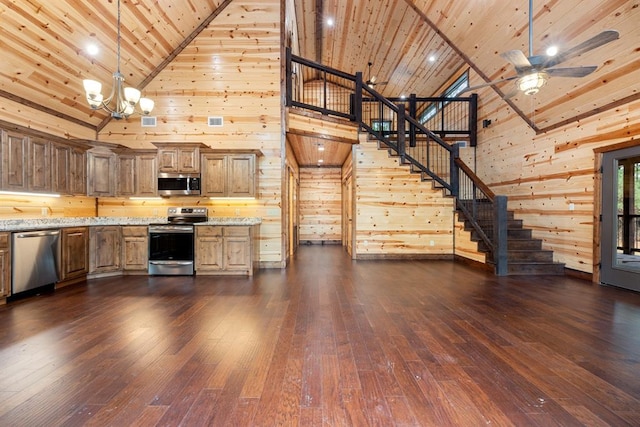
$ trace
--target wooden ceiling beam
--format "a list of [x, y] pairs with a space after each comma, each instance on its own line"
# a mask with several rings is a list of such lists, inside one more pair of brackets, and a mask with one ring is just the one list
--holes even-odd
[[97, 132], [97, 127], [89, 123], [68, 115], [49, 108], [37, 103], [18, 96], [8, 92], [0, 89], [0, 97], [2, 97], [33, 109], [61, 118], [65, 120], [93, 130]]

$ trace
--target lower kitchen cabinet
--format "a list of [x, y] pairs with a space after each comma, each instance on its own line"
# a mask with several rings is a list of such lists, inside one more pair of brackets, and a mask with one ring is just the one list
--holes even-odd
[[66, 282], [78, 279], [84, 279], [89, 271], [89, 227], [72, 227], [62, 229], [61, 253], [61, 267], [60, 282]]
[[10, 233], [0, 233], [0, 297], [6, 297], [10, 295], [11, 291], [11, 272], [10, 243], [11, 239]]
[[108, 275], [122, 270], [121, 259], [121, 239], [122, 232], [120, 226], [95, 226], [90, 228], [90, 274], [94, 277], [104, 275]]
[[128, 274], [137, 273], [146, 274], [148, 267], [148, 226], [122, 226], [122, 262], [123, 270]]
[[195, 264], [196, 274], [240, 274], [253, 275], [253, 226], [207, 226], [203, 225], [195, 227]]

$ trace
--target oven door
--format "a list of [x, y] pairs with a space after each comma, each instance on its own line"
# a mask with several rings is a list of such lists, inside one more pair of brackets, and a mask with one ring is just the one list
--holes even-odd
[[149, 275], [194, 275], [194, 270], [193, 266], [194, 260], [194, 230], [192, 225], [162, 225], [162, 226], [149, 226]]

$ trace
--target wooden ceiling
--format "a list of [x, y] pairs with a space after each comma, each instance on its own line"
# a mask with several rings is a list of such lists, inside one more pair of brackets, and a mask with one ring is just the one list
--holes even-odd
[[[295, 10], [298, 38], [293, 45], [299, 55], [349, 73], [362, 71], [368, 79], [367, 63], [372, 62], [371, 75], [389, 84], [376, 86], [377, 91], [392, 97], [413, 93], [423, 96], [433, 95], [462, 67], [472, 67], [480, 77], [471, 83], [482, 83], [482, 77], [493, 80], [513, 75], [513, 68], [498, 54], [511, 49], [528, 50], [528, 1], [474, 0], [452, 2], [448, 0], [291, 0]], [[2, 56], [0, 63], [0, 96], [37, 107], [89, 127], [99, 129], [107, 116], [103, 112], [91, 110], [85, 103], [81, 80], [89, 77], [109, 84], [116, 62], [116, 0], [58, 0], [54, 1], [0, 0], [0, 33]], [[584, 78], [554, 78], [534, 97], [518, 96], [508, 101], [511, 108], [538, 129], [545, 130], [597, 110], [608, 108], [640, 93], [640, 9], [638, 0], [540, 0], [534, 2], [534, 50], [537, 54], [552, 42], [569, 48], [607, 29], [617, 29], [621, 39], [576, 58], [562, 65], [597, 65], [599, 70]], [[171, 63], [171, 59], [207, 21], [213, 19], [227, 3], [241, 4], [243, 0], [122, 0], [122, 70], [129, 85], [144, 86]], [[209, 66], [208, 59], [194, 57], [193, 71]], [[91, 41], [100, 48], [99, 54], [91, 57], [86, 48]], [[512, 82], [495, 86], [498, 91], [510, 92]], [[490, 94], [494, 89], [479, 90], [481, 104], [483, 94]], [[295, 137], [290, 139], [304, 145], [305, 138]], [[330, 17], [334, 22], [331, 27], [327, 22]]]

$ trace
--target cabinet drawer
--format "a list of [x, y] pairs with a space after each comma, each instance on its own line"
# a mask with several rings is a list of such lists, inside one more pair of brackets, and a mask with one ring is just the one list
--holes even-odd
[[222, 227], [218, 226], [197, 226], [195, 227], [197, 236], [222, 236], [223, 232], [222, 231]]
[[122, 233], [123, 237], [146, 237], [148, 233], [148, 229], [147, 226], [123, 226], [122, 229]]
[[250, 232], [250, 227], [246, 226], [229, 226], [224, 228], [224, 235], [227, 236], [249, 236]]

